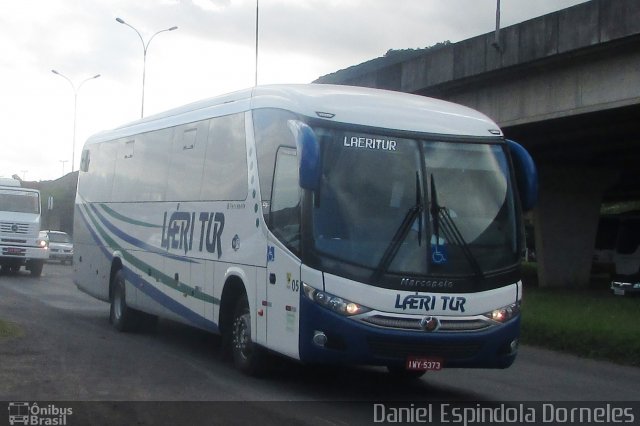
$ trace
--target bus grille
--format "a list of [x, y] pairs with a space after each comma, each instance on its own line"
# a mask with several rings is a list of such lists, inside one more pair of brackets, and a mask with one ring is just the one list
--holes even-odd
[[[374, 315], [361, 318], [361, 321], [380, 327], [393, 329], [408, 330], [423, 330], [420, 324], [421, 318], [411, 317], [403, 317], [383, 315]], [[445, 319], [441, 318], [439, 328], [434, 332], [453, 332], [476, 331], [488, 328], [496, 325], [496, 323], [481, 318], [463, 319]]]
[[431, 357], [437, 357], [449, 360], [458, 360], [471, 358], [477, 355], [481, 348], [482, 344], [473, 343], [453, 344], [449, 343], [445, 344], [441, 343], [407, 343], [385, 339], [371, 338], [367, 338], [371, 352], [374, 356], [388, 358], [406, 359], [409, 355]]

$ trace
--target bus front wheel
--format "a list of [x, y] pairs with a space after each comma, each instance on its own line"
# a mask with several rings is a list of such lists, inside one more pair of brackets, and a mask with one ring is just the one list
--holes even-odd
[[242, 372], [248, 375], [259, 375], [264, 371], [265, 365], [264, 361], [265, 355], [264, 351], [251, 340], [251, 316], [247, 298], [244, 294], [236, 303], [231, 330], [231, 348], [233, 360], [235, 367]]

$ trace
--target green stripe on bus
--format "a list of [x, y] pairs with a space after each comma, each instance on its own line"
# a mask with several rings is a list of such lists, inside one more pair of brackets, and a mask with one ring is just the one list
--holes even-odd
[[220, 300], [182, 282], [178, 281], [154, 268], [137, 258], [117, 244], [105, 230], [101, 226], [98, 220], [93, 215], [86, 206], [83, 206], [88, 217], [95, 227], [98, 232], [112, 251], [117, 250], [121, 252], [124, 259], [139, 270], [148, 272], [151, 271], [151, 276], [164, 285], [177, 291], [208, 303], [216, 304], [220, 304]]
[[162, 225], [158, 225], [140, 221], [125, 216], [117, 212], [105, 204], [100, 204], [100, 207], [109, 215], [118, 220], [126, 222], [130, 224], [144, 227], [157, 228], [162, 228]]

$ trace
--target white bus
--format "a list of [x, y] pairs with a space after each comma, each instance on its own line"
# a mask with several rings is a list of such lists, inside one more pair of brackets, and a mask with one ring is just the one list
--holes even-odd
[[497, 125], [479, 112], [458, 105], [419, 96], [381, 90], [323, 85], [275, 85], [250, 89], [180, 107], [91, 137], [84, 146], [76, 200], [75, 223], [75, 282], [80, 289], [111, 304], [111, 321], [118, 330], [127, 330], [161, 316], [224, 335], [237, 368], [251, 375], [261, 370], [267, 350], [306, 363], [380, 365], [399, 375], [418, 376], [427, 370], [454, 367], [505, 368], [513, 362], [517, 351], [522, 291], [519, 268], [523, 241], [521, 206], [529, 209], [535, 200], [537, 183], [532, 159], [521, 146], [505, 140]]

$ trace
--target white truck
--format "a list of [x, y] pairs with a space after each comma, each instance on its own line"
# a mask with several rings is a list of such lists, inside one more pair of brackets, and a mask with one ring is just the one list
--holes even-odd
[[48, 243], [45, 238], [40, 238], [40, 227], [41, 215], [40, 194], [38, 190], [22, 187], [20, 181], [14, 179], [0, 178], [0, 266], [3, 272], [16, 272], [23, 266], [30, 271], [32, 276], [41, 276], [44, 263], [49, 258]]

